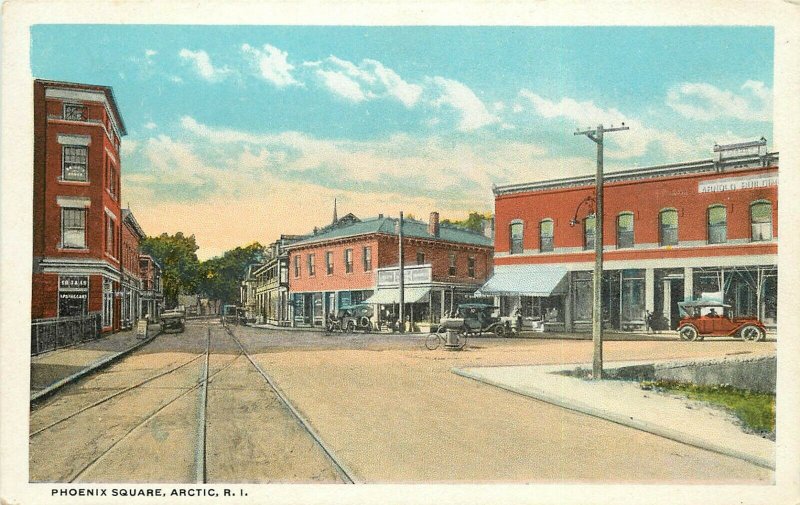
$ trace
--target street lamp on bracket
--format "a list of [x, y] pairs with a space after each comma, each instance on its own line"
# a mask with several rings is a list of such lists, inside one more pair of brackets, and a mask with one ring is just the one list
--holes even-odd
[[584, 205], [588, 205], [588, 212], [586, 217], [593, 215], [595, 212], [595, 200], [594, 196], [590, 195], [582, 200], [578, 205], [575, 211], [574, 216], [569, 223], [571, 227], [575, 226], [583, 219], [579, 220], [578, 217], [581, 209]]

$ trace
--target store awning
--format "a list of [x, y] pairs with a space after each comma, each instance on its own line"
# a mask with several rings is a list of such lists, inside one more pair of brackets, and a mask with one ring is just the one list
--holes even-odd
[[[362, 303], [377, 304], [381, 305], [399, 303], [399, 287], [391, 288], [380, 288], [369, 298]], [[427, 300], [427, 297], [430, 291], [430, 287], [406, 287], [404, 290], [404, 303], [416, 303]]]
[[566, 276], [568, 271], [565, 267], [549, 265], [500, 265], [496, 266], [492, 277], [476, 292], [476, 296], [532, 296], [543, 297], [562, 294], [566, 293], [567, 287]]

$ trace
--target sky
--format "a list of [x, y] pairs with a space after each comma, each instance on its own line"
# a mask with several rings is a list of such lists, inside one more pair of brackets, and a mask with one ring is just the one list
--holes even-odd
[[31, 30], [31, 69], [34, 77], [111, 86], [128, 132], [122, 143], [122, 197], [148, 235], [181, 232], [196, 235], [201, 259], [256, 241], [266, 244], [285, 234], [305, 233], [330, 223], [335, 197], [340, 217], [349, 211], [363, 218], [381, 213], [395, 216], [402, 210], [424, 220], [434, 210], [444, 218], [464, 218], [471, 211], [493, 212], [492, 185], [594, 173], [596, 146], [575, 129], [626, 124], [631, 130], [606, 135], [605, 167], [608, 171], [711, 158], [713, 145], [767, 137], [771, 150], [780, 148], [773, 143], [773, 28], [763, 27], [445, 27], [89, 25], [35, 25]]

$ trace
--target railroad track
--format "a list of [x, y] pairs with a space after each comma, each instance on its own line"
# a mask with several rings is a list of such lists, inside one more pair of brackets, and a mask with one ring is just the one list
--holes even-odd
[[230, 327], [223, 322], [223, 327], [225, 331], [235, 342], [238, 346], [242, 355], [247, 359], [269, 386], [287, 410], [302, 429], [305, 432], [313, 439], [314, 443], [318, 446], [341, 479], [346, 483], [352, 484], [357, 482], [352, 471], [346, 466], [324, 442], [305, 418], [292, 404], [287, 397], [274, 381], [253, 359]]

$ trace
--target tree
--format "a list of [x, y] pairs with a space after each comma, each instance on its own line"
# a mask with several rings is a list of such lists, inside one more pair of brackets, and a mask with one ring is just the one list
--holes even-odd
[[483, 221], [491, 219], [493, 217], [491, 213], [483, 213], [475, 211], [471, 211], [466, 220], [454, 220], [446, 219], [442, 220], [442, 224], [448, 224], [457, 226], [480, 233], [483, 233]]
[[252, 264], [263, 263], [265, 259], [265, 248], [258, 241], [244, 247], [240, 247], [227, 251], [221, 256], [214, 257], [201, 263], [199, 268], [200, 276], [199, 288], [201, 293], [212, 299], [216, 299], [226, 303], [232, 303], [239, 300], [239, 289], [240, 283], [246, 272], [248, 266]]
[[141, 244], [141, 250], [155, 259], [162, 266], [162, 283], [166, 306], [173, 306], [177, 305], [178, 294], [191, 294], [197, 291], [198, 284], [199, 262], [196, 253], [198, 249], [194, 235], [184, 236], [182, 232], [177, 232], [174, 236], [164, 233], [156, 237], [147, 237]]

